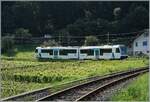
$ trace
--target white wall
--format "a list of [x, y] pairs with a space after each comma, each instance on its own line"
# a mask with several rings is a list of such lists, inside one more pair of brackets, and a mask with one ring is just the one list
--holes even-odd
[[[136, 52], [141, 52], [145, 54], [150, 54], [146, 51], [149, 51], [149, 36], [145, 36], [143, 33], [142, 35], [138, 37], [138, 38], [134, 40], [133, 45], [133, 51], [135, 56]], [[147, 46], [143, 46], [143, 41], [147, 41]], [[136, 46], [136, 41], [138, 44], [138, 46]]]

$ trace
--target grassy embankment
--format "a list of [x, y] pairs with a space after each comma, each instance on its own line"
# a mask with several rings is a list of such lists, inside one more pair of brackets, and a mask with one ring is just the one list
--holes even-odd
[[145, 74], [141, 76], [136, 80], [130, 84], [130, 85], [123, 89], [112, 97], [112, 101], [148, 101], [149, 99], [149, 92], [148, 94], [149, 90], [148, 92], [149, 88], [149, 84], [148, 82], [149, 76], [148, 78], [149, 74]]

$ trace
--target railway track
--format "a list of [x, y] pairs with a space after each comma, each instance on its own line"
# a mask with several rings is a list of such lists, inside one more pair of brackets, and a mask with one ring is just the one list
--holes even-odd
[[142, 73], [144, 73], [148, 71], [148, 68], [146, 68], [142, 69], [135, 70], [119, 73], [118, 73], [108, 76], [106, 76], [102, 78], [96, 79], [96, 80], [85, 83], [71, 87], [55, 93], [42, 98], [37, 100], [38, 101], [89, 101], [93, 96], [94, 95], [101, 90], [105, 90], [104, 89], [116, 84], [120, 82], [136, 76]]
[[124, 80], [126, 80], [132, 77], [134, 77], [142, 73], [148, 72], [148, 67], [144, 67], [142, 68], [138, 68], [130, 70], [117, 72], [111, 74], [103, 75], [105, 76], [100, 76], [89, 78], [85, 81], [86, 80], [78, 80], [81, 82], [77, 84], [78, 81], [75, 81], [76, 84], [71, 84], [74, 85], [63, 90], [57, 91], [59, 92], [51, 93], [50, 91], [50, 87], [41, 89], [40, 90], [36, 90], [32, 92], [25, 93], [20, 95], [15, 95], [17, 96], [9, 97], [1, 100], [4, 101], [14, 101], [18, 100], [22, 101], [26, 100], [25, 97], [31, 100], [42, 101], [56, 101], [60, 100], [67, 101], [75, 101], [90, 100], [91, 95], [97, 95], [94, 93], [98, 93], [101, 90], [113, 85], [118, 82], [118, 83]]
[[104, 93], [102, 92], [108, 89], [114, 85], [118, 85], [117, 84], [131, 78], [135, 77], [140, 74], [143, 73], [147, 72], [149, 70], [146, 70], [138, 72], [122, 77], [117, 79], [109, 82], [101, 86], [100, 86], [97, 88], [84, 95], [74, 101], [101, 101], [100, 97], [99, 99], [96, 99], [100, 96], [103, 96], [100, 94]]

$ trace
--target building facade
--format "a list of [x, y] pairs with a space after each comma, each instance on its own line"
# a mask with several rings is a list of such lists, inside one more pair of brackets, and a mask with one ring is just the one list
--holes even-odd
[[133, 55], [144, 54], [149, 55], [149, 31], [147, 28], [144, 33], [143, 33], [139, 36], [133, 41], [132, 46], [130, 49], [131, 50], [133, 50]]

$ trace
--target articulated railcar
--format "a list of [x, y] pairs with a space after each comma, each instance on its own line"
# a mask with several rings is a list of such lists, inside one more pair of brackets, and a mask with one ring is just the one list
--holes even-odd
[[79, 49], [79, 58], [82, 59], [121, 59], [129, 57], [127, 55], [126, 47], [123, 45], [105, 45], [103, 46], [97, 46], [81, 47]]
[[105, 45], [103, 46], [91, 46], [75, 47], [43, 47], [45, 48], [41, 47], [37, 47], [36, 50], [36, 54], [37, 58], [43, 58], [60, 59], [121, 59], [129, 57], [127, 55], [126, 47], [123, 45]]
[[37, 47], [36, 50], [36, 57], [39, 58], [43, 58], [58, 59], [78, 59], [78, 48], [72, 47]]

